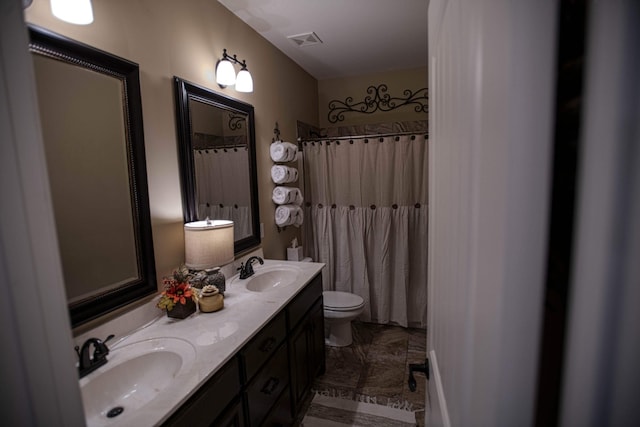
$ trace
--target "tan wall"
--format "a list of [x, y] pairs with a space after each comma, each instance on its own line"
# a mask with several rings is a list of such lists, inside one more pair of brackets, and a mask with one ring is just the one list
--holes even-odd
[[386, 84], [389, 96], [406, 98], [404, 91], [408, 89], [415, 93], [420, 89], [427, 87], [427, 67], [422, 68], [376, 73], [352, 77], [322, 80], [318, 82], [319, 110], [319, 125], [324, 128], [329, 127], [380, 123], [398, 121], [427, 120], [427, 113], [418, 113], [414, 111], [415, 106], [405, 106], [389, 112], [377, 111], [371, 114], [353, 113], [344, 113], [344, 120], [333, 123], [328, 121], [329, 103], [334, 100], [344, 102], [348, 96], [353, 98], [351, 104], [364, 101], [365, 97], [375, 95], [367, 93], [367, 87], [372, 86], [377, 87], [381, 84]]
[[[279, 234], [274, 223], [274, 208], [271, 198], [272, 188], [269, 149], [276, 120], [284, 137], [294, 139], [297, 119], [317, 125], [318, 109], [316, 80], [217, 2], [213, 0], [121, 0], [93, 1], [95, 23], [87, 26], [76, 26], [59, 21], [51, 15], [49, 0], [35, 0], [25, 12], [26, 21], [140, 64], [140, 71], [149, 192], [158, 280], [172, 272], [185, 259], [182, 226], [183, 219], [178, 161], [172, 79], [174, 75], [249, 103], [255, 107], [260, 214], [264, 227], [263, 251], [267, 258], [285, 258], [287, 245], [293, 236], [299, 236], [299, 231], [293, 227]], [[214, 82], [214, 67], [224, 48], [246, 61], [254, 80], [254, 93], [242, 94], [230, 88], [220, 89]]]

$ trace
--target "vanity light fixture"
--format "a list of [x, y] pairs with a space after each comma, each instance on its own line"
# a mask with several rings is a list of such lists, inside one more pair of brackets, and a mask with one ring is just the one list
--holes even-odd
[[91, 0], [51, 0], [50, 4], [53, 15], [60, 20], [70, 23], [80, 25], [86, 25], [93, 22], [93, 13]]
[[[223, 49], [223, 57], [218, 63], [216, 69], [216, 82], [222, 88], [236, 84], [235, 85], [235, 89], [239, 92], [253, 92], [253, 82], [252, 77], [247, 68], [245, 59], [241, 61], [237, 59], [236, 55], [230, 56], [225, 49]], [[236, 76], [234, 65], [235, 64], [241, 65], [241, 69]]]

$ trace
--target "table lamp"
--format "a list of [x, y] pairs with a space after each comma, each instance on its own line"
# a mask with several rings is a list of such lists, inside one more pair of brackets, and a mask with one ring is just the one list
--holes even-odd
[[225, 289], [225, 277], [220, 270], [221, 266], [234, 261], [234, 230], [232, 221], [222, 220], [208, 220], [192, 222], [184, 224], [185, 244], [185, 265], [191, 270], [206, 270], [205, 284], [214, 284], [222, 294]]

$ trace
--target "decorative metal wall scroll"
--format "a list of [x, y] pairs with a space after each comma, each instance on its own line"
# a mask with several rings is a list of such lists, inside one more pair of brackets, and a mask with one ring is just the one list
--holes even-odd
[[280, 138], [280, 132], [278, 122], [276, 122], [275, 125], [273, 132], [274, 132], [274, 137], [272, 140], [272, 142], [278, 141], [282, 140]]
[[408, 89], [404, 90], [404, 98], [400, 97], [393, 97], [387, 93], [388, 88], [386, 84], [381, 84], [378, 86], [369, 86], [367, 89], [368, 96], [362, 101], [354, 103], [352, 97], [347, 97], [345, 101], [333, 100], [329, 102], [329, 109], [328, 118], [329, 122], [334, 123], [344, 120], [344, 114], [350, 112], [366, 114], [371, 114], [377, 111], [387, 112], [405, 106], [414, 106], [414, 111], [418, 113], [422, 112], [427, 113], [427, 100], [428, 102], [427, 88], [422, 88], [414, 92]]
[[244, 115], [236, 115], [232, 113], [229, 113], [229, 120], [228, 125], [231, 130], [238, 130], [242, 128], [242, 123], [246, 121], [246, 116]]

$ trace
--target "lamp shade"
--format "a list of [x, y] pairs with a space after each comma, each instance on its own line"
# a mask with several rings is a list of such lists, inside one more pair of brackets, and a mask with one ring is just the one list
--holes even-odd
[[73, 24], [86, 25], [93, 22], [93, 14], [91, 0], [51, 0], [51, 8], [53, 15], [59, 19]]
[[234, 85], [236, 81], [236, 77], [235, 70], [232, 63], [228, 60], [224, 59], [218, 63], [216, 70], [216, 83], [220, 85], [227, 86]]
[[246, 68], [244, 68], [239, 71], [236, 79], [235, 88], [238, 92], [253, 92], [253, 83], [252, 76]]
[[185, 242], [185, 264], [188, 268], [196, 270], [201, 270], [224, 265], [234, 260], [234, 230], [232, 221], [220, 220], [207, 221], [198, 221], [184, 224]]

